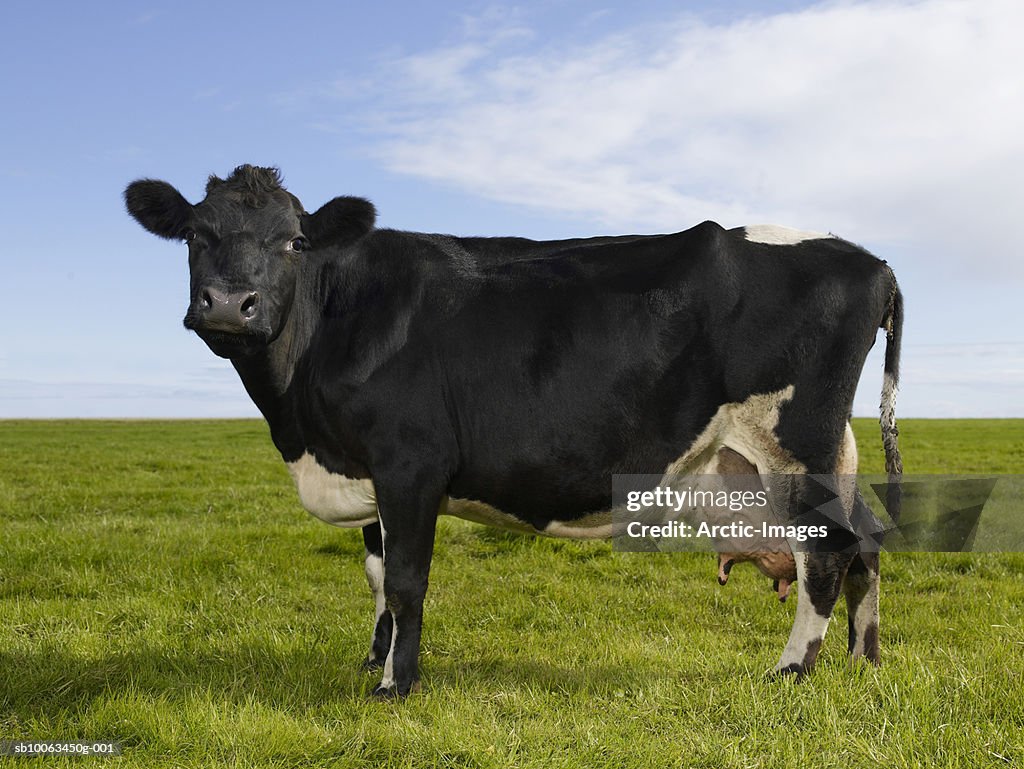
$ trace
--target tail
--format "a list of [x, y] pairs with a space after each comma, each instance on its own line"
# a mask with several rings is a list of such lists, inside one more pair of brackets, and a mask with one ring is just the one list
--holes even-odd
[[880, 421], [887, 477], [886, 509], [894, 523], [898, 522], [901, 503], [901, 494], [900, 483], [902, 478], [903, 466], [898, 444], [898, 432], [895, 413], [895, 405], [899, 379], [899, 366], [903, 319], [903, 298], [893, 276], [890, 301], [881, 325], [886, 332], [886, 341], [883, 383], [880, 408]]

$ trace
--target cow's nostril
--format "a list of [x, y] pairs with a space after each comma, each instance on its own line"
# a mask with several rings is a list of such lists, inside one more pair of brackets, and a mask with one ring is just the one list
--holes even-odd
[[251, 292], [242, 303], [240, 307], [241, 315], [246, 318], [252, 318], [255, 314], [259, 299], [259, 295], [255, 292]]
[[204, 311], [209, 310], [212, 305], [212, 299], [208, 290], [204, 289], [201, 294], [198, 304], [198, 308]]

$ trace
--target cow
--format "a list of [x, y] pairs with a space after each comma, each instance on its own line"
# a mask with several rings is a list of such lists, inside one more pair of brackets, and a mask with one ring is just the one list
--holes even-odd
[[[363, 528], [366, 575], [375, 599], [375, 622], [366, 667], [382, 672], [372, 696], [391, 699], [418, 690], [421, 629], [437, 519], [441, 513], [528, 533], [596, 539], [612, 534], [613, 475], [714, 472], [721, 462], [741, 471], [792, 477], [784, 500], [795, 518], [814, 514], [826, 493], [820, 485], [800, 482], [811, 474], [832, 478], [850, 465], [849, 417], [859, 376], [879, 328], [886, 332], [881, 412], [882, 437], [890, 480], [898, 480], [902, 467], [896, 437], [895, 405], [902, 321], [902, 296], [889, 266], [841, 237], [768, 226], [726, 229], [711, 221], [671, 234], [543, 241], [509, 237], [459, 237], [375, 228], [376, 208], [362, 197], [337, 196], [311, 214], [283, 184], [278, 169], [242, 165], [225, 178], [209, 177], [203, 201], [192, 205], [168, 182], [140, 178], [125, 189], [126, 210], [150, 233], [187, 244], [191, 294], [184, 322], [218, 356], [229, 359], [263, 416], [307, 511], [333, 525]], [[774, 671], [799, 677], [811, 670], [837, 600], [843, 593], [849, 608], [849, 653], [878, 664], [878, 555], [839, 524], [812, 547], [794, 547], [791, 554], [799, 593], [793, 627]], [[851, 520], [865, 510], [858, 492], [844, 510]]]

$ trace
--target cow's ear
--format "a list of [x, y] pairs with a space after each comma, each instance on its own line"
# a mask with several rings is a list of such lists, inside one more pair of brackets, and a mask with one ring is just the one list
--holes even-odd
[[376, 216], [375, 208], [367, 199], [344, 196], [335, 198], [322, 206], [314, 214], [303, 214], [301, 224], [303, 233], [309, 240], [313, 248], [350, 243], [362, 237], [374, 228]]
[[171, 185], [162, 181], [143, 179], [132, 183], [125, 189], [124, 198], [128, 213], [134, 218], [148, 231], [162, 238], [173, 239], [182, 238], [185, 230], [193, 214], [193, 208], [183, 196]]

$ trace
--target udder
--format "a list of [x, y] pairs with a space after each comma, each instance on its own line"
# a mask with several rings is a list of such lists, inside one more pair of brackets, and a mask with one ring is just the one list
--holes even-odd
[[[718, 581], [722, 586], [727, 583], [731, 569], [736, 563], [751, 562], [764, 574], [772, 579], [780, 601], [784, 602], [788, 596], [791, 585], [796, 579], [795, 561], [787, 539], [783, 537], [759, 537], [733, 541], [719, 539], [715, 544], [718, 551]], [[717, 452], [717, 472], [724, 476], [744, 476], [736, 482], [744, 489], [761, 490], [760, 479], [751, 477], [757, 475], [757, 469], [740, 454], [724, 446]], [[757, 527], [764, 522], [779, 523], [769, 519], [770, 508], [761, 508], [753, 506], [743, 512], [743, 521]], [[726, 478], [726, 486], [730, 485]]]

